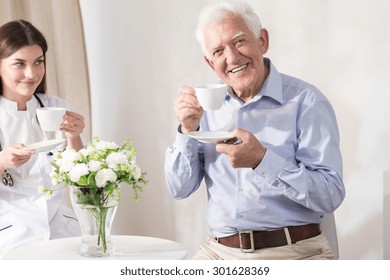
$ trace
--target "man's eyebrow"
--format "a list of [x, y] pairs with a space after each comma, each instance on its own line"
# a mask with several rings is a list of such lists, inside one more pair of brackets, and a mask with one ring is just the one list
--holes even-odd
[[241, 31], [239, 32], [234, 36], [233, 36], [232, 40], [234, 40], [243, 35], [245, 35], [245, 33]]
[[[232, 37], [231, 41], [233, 41], [237, 39], [237, 38], [241, 36], [245, 35], [247, 34], [242, 31], [239, 32]], [[219, 46], [215, 46], [210, 49], [215, 50], [219, 48], [221, 46], [217, 45]]]

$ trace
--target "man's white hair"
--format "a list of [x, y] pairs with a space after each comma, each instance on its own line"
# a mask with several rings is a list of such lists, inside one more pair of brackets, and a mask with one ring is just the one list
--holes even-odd
[[242, 17], [245, 23], [251, 32], [258, 38], [260, 35], [260, 31], [262, 27], [260, 20], [258, 16], [250, 5], [244, 2], [230, 1], [225, 1], [212, 5], [206, 6], [201, 12], [199, 18], [196, 32], [196, 36], [199, 43], [204, 53], [207, 57], [209, 55], [205, 45], [205, 40], [204, 35], [205, 27], [209, 24], [221, 20], [230, 16], [234, 14]]

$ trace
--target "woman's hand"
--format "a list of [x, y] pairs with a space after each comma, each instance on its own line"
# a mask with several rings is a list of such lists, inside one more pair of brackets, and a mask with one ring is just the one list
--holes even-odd
[[27, 162], [35, 152], [34, 150], [24, 149], [26, 145], [20, 144], [14, 144], [8, 146], [0, 152], [0, 173], [9, 168], [15, 168], [20, 166]]
[[84, 117], [81, 115], [74, 112], [68, 111], [67, 111], [64, 117], [64, 121], [61, 125], [59, 130], [64, 131], [68, 141], [68, 146], [78, 151], [79, 150], [83, 148], [83, 144], [80, 135], [84, 130], [85, 126]]

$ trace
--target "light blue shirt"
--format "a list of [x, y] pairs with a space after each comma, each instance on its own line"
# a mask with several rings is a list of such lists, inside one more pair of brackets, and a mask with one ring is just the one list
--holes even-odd
[[174, 144], [166, 150], [165, 173], [169, 192], [176, 199], [186, 198], [197, 190], [204, 177], [208, 195], [207, 223], [213, 234], [218, 237], [231, 235], [240, 230], [263, 230], [312, 223], [320, 223], [323, 213], [333, 212], [342, 202], [345, 196], [345, 191], [342, 179], [342, 158], [339, 146], [339, 134], [335, 114], [331, 105], [325, 96], [315, 87], [299, 79], [279, 73], [269, 60], [265, 60], [270, 72], [259, 93], [246, 104], [228, 94], [221, 110], [204, 112], [199, 130], [219, 130], [230, 120], [234, 110], [238, 107], [237, 118], [237, 127], [252, 132], [267, 150], [264, 159], [256, 168], [233, 168], [225, 155], [216, 152], [215, 144], [204, 144], [178, 132]]

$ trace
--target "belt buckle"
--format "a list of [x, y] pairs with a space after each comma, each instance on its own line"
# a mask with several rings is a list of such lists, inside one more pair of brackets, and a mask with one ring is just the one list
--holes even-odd
[[[253, 231], [251, 230], [243, 230], [238, 232], [239, 236], [239, 238], [240, 248], [241, 252], [246, 253], [253, 253], [255, 250], [254, 242], [254, 238]], [[250, 238], [251, 248], [249, 249], [243, 249], [242, 240], [242, 234], [249, 234]]]

